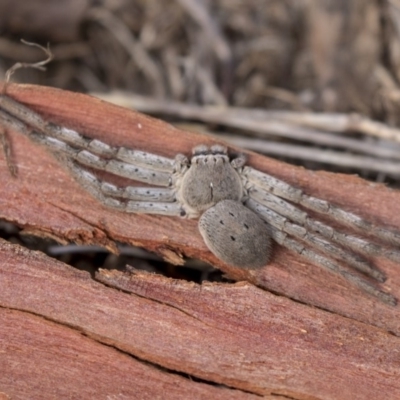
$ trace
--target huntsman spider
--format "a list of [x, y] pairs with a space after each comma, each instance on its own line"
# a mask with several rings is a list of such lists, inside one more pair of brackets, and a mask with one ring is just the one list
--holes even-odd
[[[266, 265], [271, 257], [272, 240], [318, 265], [340, 275], [362, 289], [389, 304], [396, 304], [395, 298], [389, 294], [381, 291], [358, 274], [345, 267], [350, 267], [380, 282], [385, 280], [384, 275], [366, 260], [370, 256], [382, 256], [400, 262], [400, 252], [395, 250], [400, 244], [400, 234], [375, 226], [354, 214], [339, 208], [326, 201], [308, 195], [301, 190], [247, 165], [244, 156], [231, 157], [224, 145], [196, 146], [190, 158], [178, 153], [174, 159], [123, 147], [113, 147], [101, 141], [88, 138], [73, 130], [45, 121], [40, 115], [5, 95], [0, 95], [0, 124], [23, 133], [36, 142], [61, 155], [64, 162], [75, 178], [103, 204], [122, 212], [133, 213], [159, 214], [171, 217], [199, 218], [198, 228], [208, 248], [220, 259], [226, 263], [240, 268], [257, 269]], [[314, 214], [322, 214], [339, 224], [346, 225], [359, 232], [368, 231], [368, 235], [386, 244], [389, 248], [384, 248], [359, 237], [339, 231], [309, 215], [305, 210], [309, 210]], [[104, 171], [136, 181], [147, 183], [146, 187], [129, 186], [119, 187], [97, 177], [92, 170]]]

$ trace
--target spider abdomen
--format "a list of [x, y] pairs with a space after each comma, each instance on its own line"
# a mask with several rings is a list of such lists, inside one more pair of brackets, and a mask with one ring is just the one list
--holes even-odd
[[226, 263], [232, 265], [243, 268], [254, 269], [263, 267], [269, 262], [272, 246], [267, 224], [254, 213], [239, 202], [230, 200], [223, 200], [203, 213], [199, 221], [199, 230], [206, 244], [213, 254]]

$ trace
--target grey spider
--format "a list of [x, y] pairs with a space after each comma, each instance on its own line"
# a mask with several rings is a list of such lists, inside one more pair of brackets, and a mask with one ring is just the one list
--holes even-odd
[[[3, 126], [19, 131], [58, 154], [78, 181], [105, 205], [125, 212], [155, 214], [193, 218], [199, 218], [199, 230], [208, 248], [221, 260], [236, 267], [255, 269], [263, 267], [268, 263], [271, 253], [271, 239], [322, 267], [342, 276], [367, 292], [390, 304], [395, 304], [396, 300], [389, 294], [381, 291], [341, 264], [349, 266], [381, 282], [385, 280], [384, 275], [366, 260], [368, 256], [380, 255], [400, 262], [400, 253], [393, 248], [400, 245], [400, 234], [374, 226], [356, 215], [345, 211], [323, 200], [307, 195], [302, 191], [274, 177], [245, 165], [245, 157], [240, 155], [231, 159], [225, 146], [215, 145], [210, 148], [204, 145], [196, 146], [190, 159], [180, 154], [173, 159], [122, 147], [114, 147], [95, 139], [90, 139], [70, 129], [47, 122], [40, 115], [5, 95], [0, 95], [0, 121]], [[335, 230], [330, 226], [308, 215], [307, 209], [315, 213], [324, 214], [341, 224], [347, 225], [361, 233], [366, 230], [376, 239], [388, 245], [393, 249], [383, 248], [358, 237]], [[150, 185], [150, 187], [118, 187], [99, 178], [87, 169], [104, 171]]]

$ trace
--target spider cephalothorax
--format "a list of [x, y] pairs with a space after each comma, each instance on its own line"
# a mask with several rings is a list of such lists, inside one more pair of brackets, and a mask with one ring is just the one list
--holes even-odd
[[238, 157], [231, 162], [228, 156], [226, 147], [219, 145], [215, 145], [210, 148], [204, 145], [200, 145], [195, 147], [192, 151], [193, 155], [190, 161], [183, 155], [179, 155], [175, 157], [176, 171], [173, 181], [173, 186], [175, 187], [177, 200], [181, 203], [187, 215], [191, 218], [199, 217], [202, 213], [222, 200], [228, 200], [241, 201], [244, 196], [244, 189], [240, 175], [239, 169], [243, 166], [245, 161], [244, 157]]
[[[180, 154], [173, 159], [122, 147], [114, 147], [98, 140], [91, 139], [69, 129], [49, 123], [32, 110], [4, 95], [0, 95], [0, 121], [2, 125], [19, 131], [58, 154], [75, 178], [103, 204], [123, 212], [155, 214], [180, 217], [199, 218], [199, 229], [209, 249], [219, 258], [229, 264], [244, 268], [259, 268], [264, 266], [270, 258], [270, 240], [298, 253], [312, 262], [341, 276], [388, 303], [395, 304], [395, 299], [389, 294], [381, 291], [358, 275], [351, 272], [349, 266], [381, 282], [386, 278], [367, 260], [372, 256], [382, 256], [400, 262], [400, 253], [396, 250], [400, 245], [400, 234], [373, 225], [356, 215], [339, 208], [326, 201], [313, 197], [273, 176], [245, 165], [245, 158], [240, 156], [230, 160], [227, 150], [223, 145], [215, 145], [210, 148], [204, 145], [195, 146], [191, 160]], [[146, 187], [129, 186], [120, 187], [100, 179], [87, 169], [104, 171], [150, 185]], [[314, 215], [323, 214], [337, 225], [347, 225], [362, 235], [368, 230], [368, 236], [386, 244], [382, 247], [361, 238], [333, 228], [328, 224], [310, 216], [306, 210], [311, 210]]]

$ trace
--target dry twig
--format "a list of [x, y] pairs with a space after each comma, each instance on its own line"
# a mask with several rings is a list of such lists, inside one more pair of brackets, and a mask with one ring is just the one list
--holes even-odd
[[[224, 139], [243, 147], [275, 156], [290, 157], [340, 166], [385, 173], [395, 177], [400, 176], [400, 164], [394, 160], [400, 160], [400, 146], [394, 143], [390, 147], [380, 143], [364, 141], [345, 137], [336, 133], [356, 132], [376, 136], [382, 139], [395, 139], [400, 142], [400, 130], [355, 114], [326, 114], [270, 111], [227, 107], [200, 106], [159, 100], [119, 92], [115, 92], [108, 95], [100, 94], [95, 95], [110, 102], [129, 107], [151, 114], [164, 115], [185, 120], [195, 120], [207, 123], [217, 124], [240, 130], [242, 135], [259, 135], [263, 140], [222, 135]], [[278, 137], [338, 148], [375, 157], [369, 157], [330, 150], [315, 149], [295, 144], [275, 143], [264, 140], [271, 137]], [[322, 130], [334, 127], [334, 133]]]

